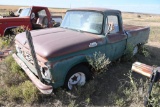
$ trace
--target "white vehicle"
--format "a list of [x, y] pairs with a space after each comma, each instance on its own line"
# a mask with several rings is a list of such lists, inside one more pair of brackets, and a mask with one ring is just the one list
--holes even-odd
[[15, 13], [16, 16], [19, 16], [23, 9], [27, 7], [20, 7]]

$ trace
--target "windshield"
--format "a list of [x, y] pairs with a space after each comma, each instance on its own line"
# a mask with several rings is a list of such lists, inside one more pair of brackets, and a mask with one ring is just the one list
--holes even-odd
[[100, 34], [102, 30], [103, 16], [102, 14], [98, 12], [84, 11], [71, 11], [67, 12], [65, 16], [63, 21], [62, 22], [61, 27], [66, 28], [78, 30], [84, 31], [92, 33]]
[[24, 9], [23, 9], [19, 17], [30, 16], [31, 8], [26, 8]]

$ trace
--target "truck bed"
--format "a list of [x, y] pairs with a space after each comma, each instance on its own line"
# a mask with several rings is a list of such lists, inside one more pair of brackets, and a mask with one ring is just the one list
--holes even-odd
[[141, 26], [129, 25], [123, 25], [124, 30], [128, 36], [127, 44], [128, 42], [128, 44], [132, 44], [135, 45], [140, 43], [143, 44], [147, 42], [148, 42], [149, 35], [150, 29], [150, 27]]
[[129, 25], [123, 25], [124, 31], [128, 32], [139, 31], [144, 30], [150, 28], [145, 26], [141, 26]]

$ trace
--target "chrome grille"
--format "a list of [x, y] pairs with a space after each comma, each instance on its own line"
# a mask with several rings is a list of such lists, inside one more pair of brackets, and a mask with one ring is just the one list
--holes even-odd
[[22, 54], [25, 59], [33, 65], [34, 65], [34, 63], [33, 59], [31, 55], [28, 51], [24, 51], [22, 48], [17, 45], [16, 44], [16, 49], [18, 53]]
[[33, 66], [34, 64], [34, 62], [32, 57], [30, 53], [22, 50], [23, 55], [25, 59], [31, 63]]

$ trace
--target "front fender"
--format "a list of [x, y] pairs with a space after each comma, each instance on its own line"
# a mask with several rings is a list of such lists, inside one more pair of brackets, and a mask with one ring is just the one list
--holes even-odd
[[81, 63], [86, 62], [87, 62], [86, 56], [84, 55], [79, 55], [81, 56], [76, 56], [72, 57], [59, 61], [55, 63], [54, 64], [52, 68], [51, 72], [54, 82], [53, 86], [55, 87], [53, 88], [56, 88], [60, 86], [63, 86], [65, 79], [66, 76], [70, 69], [75, 66]]

